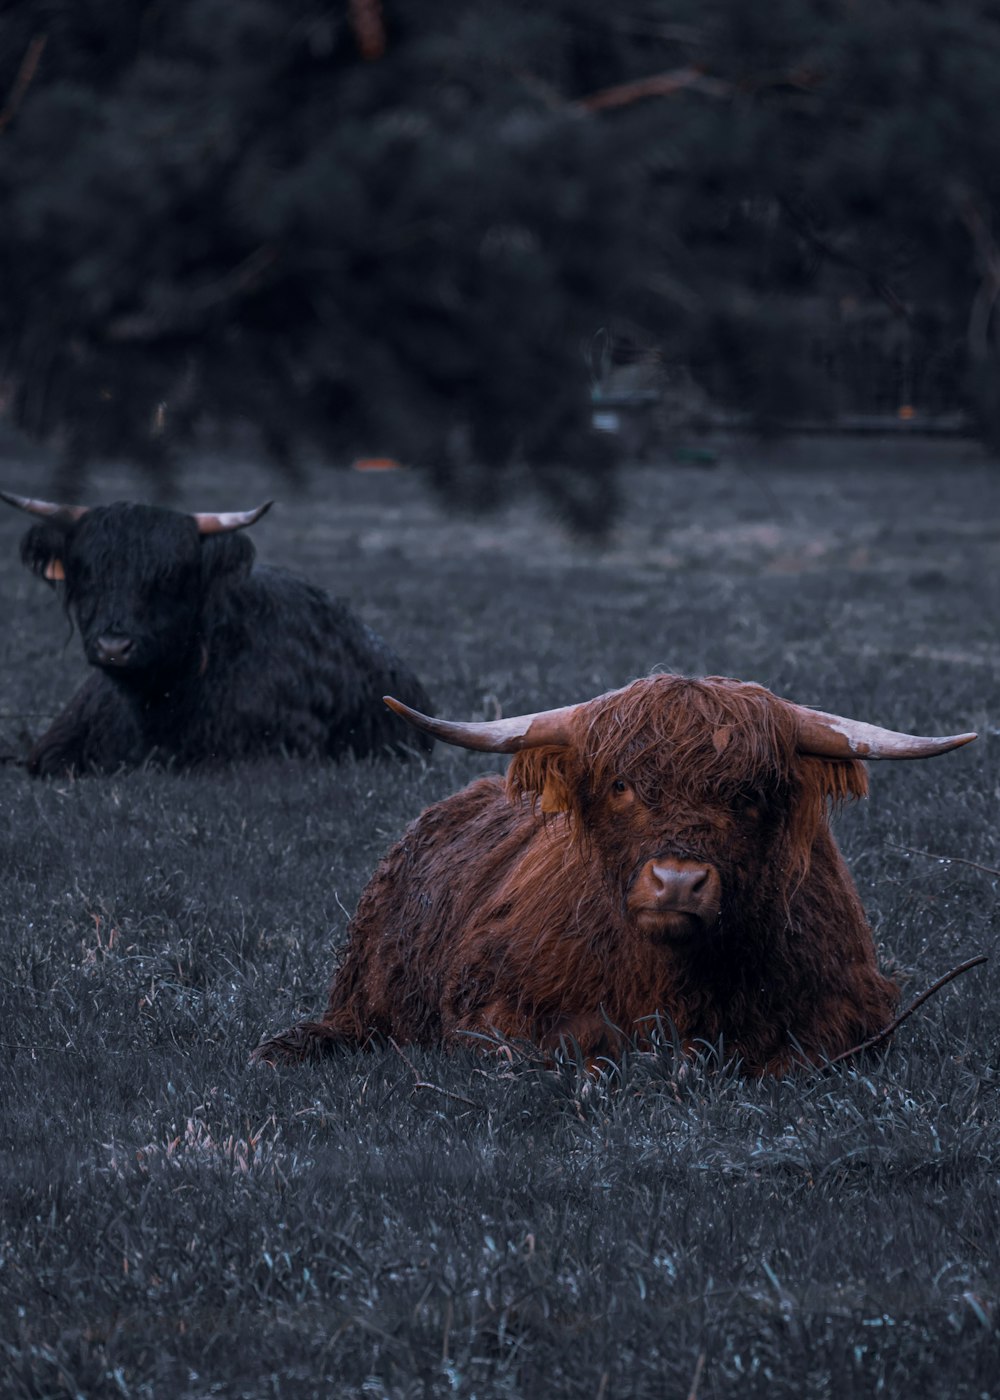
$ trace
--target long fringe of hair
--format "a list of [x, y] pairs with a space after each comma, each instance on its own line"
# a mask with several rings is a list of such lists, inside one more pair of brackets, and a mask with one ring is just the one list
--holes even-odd
[[796, 884], [807, 871], [812, 847], [830, 806], [867, 794], [867, 769], [857, 760], [827, 760], [797, 752], [797, 723], [792, 708], [761, 686], [716, 676], [700, 680], [656, 674], [581, 706], [574, 718], [575, 740], [570, 746], [526, 749], [513, 757], [506, 784], [511, 799], [525, 797], [541, 804], [542, 812], [566, 811], [579, 838], [584, 839], [583, 809], [588, 797], [605, 791], [618, 775], [626, 775], [646, 804], [655, 807], [665, 777], [672, 788], [695, 801], [729, 802], [738, 797], [779, 796], [790, 805], [786, 875]]

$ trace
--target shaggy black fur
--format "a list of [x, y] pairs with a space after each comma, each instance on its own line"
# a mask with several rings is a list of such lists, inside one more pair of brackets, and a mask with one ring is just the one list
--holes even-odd
[[[324, 591], [284, 570], [254, 566], [255, 547], [243, 533], [200, 535], [193, 517], [149, 506], [120, 503], [90, 510], [76, 523], [48, 521], [33, 526], [22, 539], [22, 562], [41, 577], [57, 566], [65, 575], [65, 605], [77, 621], [88, 662], [98, 668], [29, 753], [31, 774], [105, 772], [151, 760], [187, 768], [281, 753], [322, 759], [430, 750], [380, 700], [384, 693], [404, 696], [409, 704], [426, 709], [429, 700], [420, 682], [379, 636]], [[128, 649], [109, 660], [109, 645]]]

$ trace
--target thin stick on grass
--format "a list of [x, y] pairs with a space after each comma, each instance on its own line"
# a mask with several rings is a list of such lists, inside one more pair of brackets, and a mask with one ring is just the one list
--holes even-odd
[[938, 854], [925, 851], [890, 842], [886, 843], [888, 848], [920, 856], [929, 859], [962, 864], [989, 874], [1000, 876], [1000, 869], [981, 864], [962, 857]]
[[706, 1358], [706, 1353], [703, 1349], [698, 1356], [693, 1376], [689, 1390], [687, 1400], [697, 1400], [697, 1394], [698, 1388]]
[[414, 1076], [413, 1090], [421, 1089], [433, 1091], [445, 1097], [477, 1109], [481, 1108], [480, 1104], [468, 1098], [450, 1091], [430, 1082], [421, 1080], [419, 1073], [409, 1058], [393, 1038], [389, 1036], [388, 1043], [410, 1069]]
[[941, 977], [915, 999], [909, 1007], [879, 1032], [874, 1035], [825, 1062], [826, 1066], [832, 1066], [860, 1053], [875, 1048], [889, 1038], [901, 1024], [905, 1021], [925, 1002], [934, 994], [957, 977], [988, 960], [987, 955], [979, 955], [957, 966]]

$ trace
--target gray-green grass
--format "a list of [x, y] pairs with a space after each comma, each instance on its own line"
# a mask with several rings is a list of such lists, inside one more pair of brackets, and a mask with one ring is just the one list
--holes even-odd
[[[265, 764], [210, 776], [141, 771], [117, 778], [31, 783], [13, 762], [0, 769], [4, 930], [0, 944], [0, 1394], [15, 1396], [725, 1397], [1000, 1394], [1000, 1023], [996, 958], [933, 998], [878, 1057], [834, 1072], [748, 1083], [705, 1062], [678, 1076], [669, 1047], [593, 1077], [570, 1060], [553, 1066], [390, 1048], [288, 1073], [247, 1069], [247, 1054], [262, 1035], [319, 1009], [349, 915], [378, 856], [422, 808], [500, 761], [438, 748], [431, 766]], [[873, 765], [871, 798], [838, 818], [838, 833], [871, 918], [883, 962], [904, 979], [906, 1000], [954, 963], [994, 947], [999, 876], [1000, 489], [996, 467], [969, 447], [799, 443], [766, 453], [732, 443], [713, 471], [665, 463], [624, 473], [622, 518], [600, 547], [582, 545], [517, 500], [479, 521], [445, 515], [410, 476], [319, 472], [254, 529], [261, 558], [297, 568], [346, 598], [419, 669], [442, 714], [470, 719], [580, 700], [658, 666], [755, 679], [794, 699], [893, 727], [937, 734], [979, 728], [978, 744], [927, 763]], [[16, 563], [21, 517], [0, 514], [0, 752], [18, 755], [86, 671], [55, 598]], [[176, 503], [191, 509], [244, 508], [282, 488], [258, 469], [208, 456], [181, 477]], [[0, 486], [44, 494], [45, 474], [7, 451]], [[95, 480], [93, 500], [142, 496], [144, 485], [109, 467]]]

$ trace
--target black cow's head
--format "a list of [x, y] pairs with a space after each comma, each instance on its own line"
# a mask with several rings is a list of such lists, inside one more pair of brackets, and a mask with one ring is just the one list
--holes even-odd
[[199, 645], [204, 603], [216, 583], [248, 574], [255, 552], [251, 542], [232, 533], [254, 523], [271, 504], [244, 513], [191, 515], [151, 506], [121, 503], [105, 507], [69, 507], [0, 493], [2, 500], [42, 518], [21, 540], [21, 561], [37, 575], [52, 583], [65, 582], [65, 603], [75, 616], [89, 663], [135, 680], [178, 668]]

